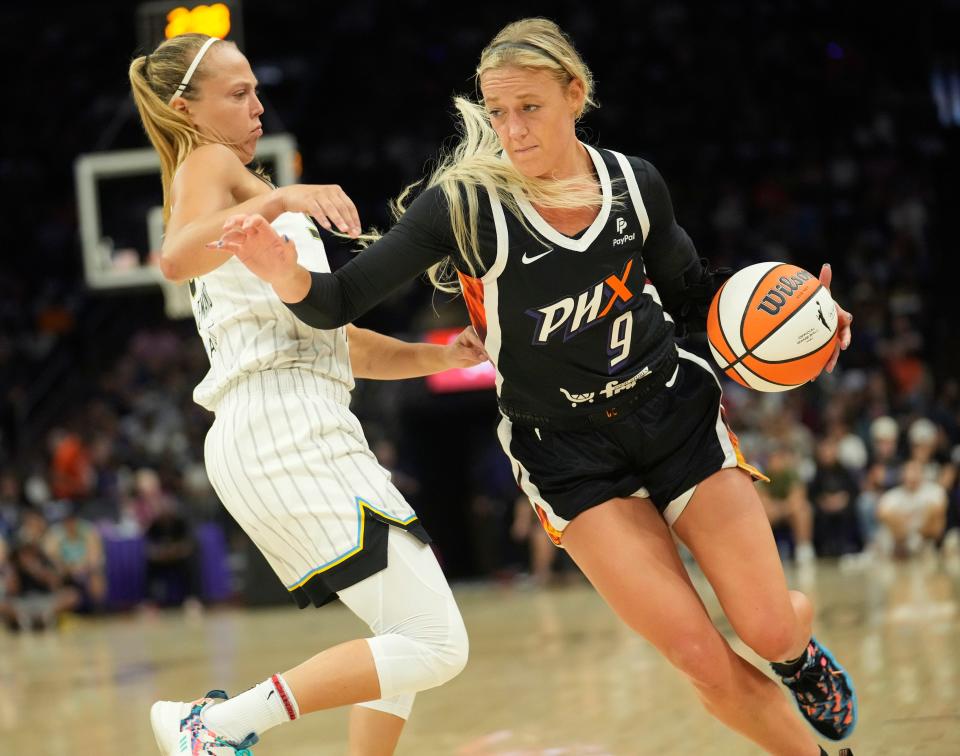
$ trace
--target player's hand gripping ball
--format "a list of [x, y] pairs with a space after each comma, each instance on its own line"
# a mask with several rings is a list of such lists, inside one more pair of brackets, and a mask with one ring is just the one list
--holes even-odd
[[767, 392], [785, 391], [804, 384], [819, 375], [836, 351], [838, 343], [838, 309], [827, 287], [829, 280], [823, 282], [808, 272], [792, 264], [776, 262], [764, 262], [746, 267], [727, 280], [715, 296], [708, 311], [707, 332], [712, 355], [725, 374], [741, 385]]

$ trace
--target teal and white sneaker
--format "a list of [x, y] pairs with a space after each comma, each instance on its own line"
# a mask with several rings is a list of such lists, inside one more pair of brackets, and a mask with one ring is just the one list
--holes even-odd
[[858, 711], [857, 698], [850, 676], [846, 670], [838, 664], [828, 650], [812, 637], [807, 648], [806, 659], [801, 669], [794, 675], [780, 678], [784, 685], [792, 692], [802, 714], [817, 731], [831, 740], [840, 740], [849, 736], [857, 724]]
[[239, 743], [234, 743], [220, 737], [203, 723], [201, 716], [203, 710], [229, 698], [222, 690], [209, 691], [204, 698], [188, 703], [182, 702], [158, 701], [150, 708], [151, 723], [158, 747], [163, 756], [252, 756], [251, 747], [259, 741], [257, 735], [252, 733]]

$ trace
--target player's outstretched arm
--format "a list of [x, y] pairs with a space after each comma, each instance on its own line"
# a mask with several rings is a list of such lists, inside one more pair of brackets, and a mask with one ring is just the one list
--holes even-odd
[[[204, 246], [234, 256], [253, 273], [272, 286], [282, 301], [300, 301], [310, 288], [311, 280], [309, 271], [297, 263], [297, 252], [295, 244], [285, 235], [281, 236], [261, 214], [231, 216], [223, 223], [221, 238]], [[292, 300], [285, 298], [292, 296]]]
[[319, 329], [332, 329], [352, 323], [377, 304], [434, 265], [458, 253], [450, 232], [448, 215], [436, 209], [436, 195], [429, 190], [419, 196], [395, 226], [333, 273], [311, 272], [282, 256], [277, 234], [263, 219], [246, 221], [254, 216], [232, 218], [218, 241], [210, 243], [207, 247], [234, 254], [253, 272], [272, 286], [276, 294], [303, 323]]
[[240, 189], [251, 181], [250, 173], [237, 157], [223, 145], [212, 144], [200, 147], [188, 156], [173, 179], [171, 213], [166, 229], [160, 260], [161, 273], [169, 280], [180, 282], [205, 274], [217, 268], [229, 259], [230, 253], [206, 244], [211, 239], [220, 236], [225, 221], [233, 216], [257, 214], [270, 222], [284, 212], [303, 212], [314, 217], [328, 230], [335, 226], [344, 233], [355, 238], [360, 232], [360, 221], [354, 204], [338, 185], [295, 185], [274, 189], [237, 204], [234, 197], [250, 191]]
[[452, 343], [445, 345], [406, 342], [369, 330], [347, 325], [351, 364], [355, 377], [385, 380], [395, 380], [425, 376], [453, 368], [471, 367], [489, 359], [477, 334], [472, 326], [465, 328]]

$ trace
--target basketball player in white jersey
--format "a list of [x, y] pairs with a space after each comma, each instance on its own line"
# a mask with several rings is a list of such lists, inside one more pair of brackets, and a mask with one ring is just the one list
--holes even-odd
[[[230, 219], [220, 242], [266, 282], [304, 323], [328, 329], [353, 320], [405, 282], [428, 270], [440, 285], [456, 279], [495, 367], [502, 420], [498, 434], [518, 481], [554, 542], [566, 549], [610, 606], [690, 679], [708, 712], [773, 755], [820, 756], [827, 754], [772, 681], [733, 650], [709, 617], [679, 557], [673, 534], [687, 545], [715, 590], [729, 622], [742, 641], [773, 666], [810, 726], [830, 741], [848, 737], [857, 723], [857, 701], [850, 675], [812, 634], [813, 604], [802, 592], [789, 591], [764, 510], [750, 477], [760, 473], [746, 464], [722, 415], [722, 390], [709, 364], [674, 343], [675, 327], [701, 330], [717, 281], [675, 219], [668, 188], [657, 170], [646, 160], [579, 142], [576, 121], [592, 101], [593, 76], [568, 37], [549, 19], [524, 19], [504, 27], [481, 53], [476, 77], [482, 102], [457, 98], [461, 139], [441, 160], [423, 190], [389, 232], [332, 274], [309, 271], [297, 264], [291, 245], [255, 214]], [[826, 367], [831, 369], [850, 339], [851, 316], [839, 308], [840, 344]], [[830, 285], [829, 267], [820, 282]]]
[[247, 168], [262, 132], [256, 79], [245, 57], [232, 43], [190, 33], [164, 42], [151, 54], [136, 58], [128, 69], [133, 93], [146, 133], [162, 159], [165, 231], [160, 267], [167, 279], [189, 282], [197, 326], [210, 358], [210, 371], [195, 390], [196, 401], [216, 414], [205, 444], [206, 467], [218, 497], [257, 545], [301, 608], [337, 597], [371, 627], [375, 637], [354, 640], [329, 649], [229, 700], [220, 690], [191, 703], [160, 701], [151, 710], [152, 727], [162, 754], [245, 754], [268, 729], [314, 711], [352, 703], [350, 753], [365, 756], [392, 754], [417, 691], [440, 685], [459, 673], [467, 659], [467, 638], [460, 613], [417, 517], [370, 452], [359, 423], [348, 407], [353, 377], [406, 378], [479, 363], [487, 358], [473, 330], [467, 328], [450, 347], [406, 343], [351, 326], [320, 332], [299, 322], [264, 283], [226, 252], [203, 247], [231, 215], [254, 212], [272, 221], [274, 229], [295, 245], [300, 263], [316, 272], [329, 271], [322, 243], [310, 217], [355, 237], [361, 229], [354, 205], [338, 186], [294, 186], [277, 189]]

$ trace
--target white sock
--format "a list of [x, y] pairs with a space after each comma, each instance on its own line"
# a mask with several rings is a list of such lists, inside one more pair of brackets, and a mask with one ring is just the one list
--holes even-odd
[[299, 708], [293, 695], [283, 678], [278, 674], [231, 699], [207, 708], [203, 713], [202, 718], [205, 724], [218, 735], [235, 743], [242, 742], [250, 733], [255, 733], [259, 736], [271, 728], [299, 717]]

